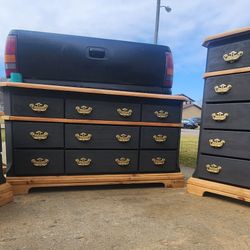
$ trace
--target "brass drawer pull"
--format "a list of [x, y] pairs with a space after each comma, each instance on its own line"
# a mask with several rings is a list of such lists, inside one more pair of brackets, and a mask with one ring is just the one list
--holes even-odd
[[46, 140], [48, 137], [48, 132], [37, 131], [35, 132], [30, 132], [31, 137], [35, 140]]
[[89, 141], [90, 141], [92, 137], [92, 134], [83, 132], [81, 133], [76, 133], [75, 136], [78, 141], [84, 141], [82, 142]]
[[49, 159], [43, 158], [35, 158], [37, 159], [32, 159], [31, 162], [33, 165], [33, 166], [38, 167], [44, 167], [48, 165], [49, 161]]
[[154, 165], [159, 166], [161, 166], [165, 164], [166, 160], [165, 158], [159, 157], [155, 157], [157, 158], [152, 158], [152, 163], [153, 161]]
[[121, 157], [120, 158], [116, 158], [115, 161], [119, 166], [128, 166], [130, 163], [130, 159], [129, 158]]
[[90, 114], [93, 110], [93, 108], [91, 107], [86, 106], [82, 105], [84, 106], [76, 106], [75, 109], [78, 113], [82, 115], [86, 115]]
[[211, 173], [217, 174], [221, 172], [220, 171], [222, 170], [222, 167], [218, 165], [214, 164], [207, 164], [206, 167], [207, 171]]
[[158, 118], [163, 119], [164, 119], [168, 117], [168, 112], [163, 110], [158, 110], [160, 111], [155, 111], [154, 113]]
[[167, 136], [166, 135], [158, 134], [159, 135], [154, 135], [153, 138], [155, 142], [159, 142], [162, 143], [166, 141], [167, 140]]
[[229, 92], [232, 88], [232, 85], [229, 84], [225, 85], [227, 84], [222, 84], [218, 86], [215, 86], [214, 88], [215, 92], [219, 94], [225, 94]]
[[222, 121], [226, 120], [229, 115], [228, 113], [218, 112], [216, 113], [212, 113], [212, 115], [211, 115], [213, 120], [216, 121]]
[[217, 138], [215, 139], [209, 139], [209, 145], [214, 148], [222, 148], [224, 146], [225, 142], [225, 140], [222, 140]]
[[79, 166], [84, 167], [90, 166], [90, 165], [92, 161], [89, 157], [88, 159], [83, 157], [82, 158], [78, 159], [80, 158], [75, 159], [75, 163]]
[[116, 137], [119, 142], [125, 142], [123, 143], [128, 142], [131, 140], [131, 135], [121, 134], [117, 134]]
[[117, 111], [118, 112], [120, 116], [127, 117], [133, 116], [132, 115], [133, 112], [132, 109], [122, 108], [118, 108]]
[[237, 51], [231, 51], [230, 53], [226, 54], [223, 55], [223, 58], [225, 62], [233, 63], [238, 60], [239, 60], [242, 55], [243, 57], [243, 51], [235, 52]]
[[37, 103], [33, 104], [35, 103], [30, 103], [29, 106], [34, 112], [45, 112], [48, 108], [48, 104]]

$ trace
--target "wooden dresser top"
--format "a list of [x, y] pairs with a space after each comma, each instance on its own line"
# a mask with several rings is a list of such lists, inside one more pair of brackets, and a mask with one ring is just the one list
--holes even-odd
[[84, 88], [80, 87], [62, 86], [56, 85], [34, 84], [30, 83], [12, 82], [0, 82], [0, 87], [7, 87], [24, 88], [29, 89], [48, 90], [55, 91], [74, 92], [92, 94], [108, 95], [119, 96], [135, 97], [144, 98], [158, 99], [169, 100], [175, 100], [184, 101], [188, 100], [183, 96], [174, 95], [156, 94], [152, 93], [132, 92], [126, 91], [108, 90], [104, 89]]
[[206, 37], [202, 45], [205, 47], [208, 47], [211, 41], [213, 41], [226, 38], [232, 37], [240, 35], [247, 33], [250, 33], [250, 27], [244, 27], [240, 28], [230, 31], [213, 35]]

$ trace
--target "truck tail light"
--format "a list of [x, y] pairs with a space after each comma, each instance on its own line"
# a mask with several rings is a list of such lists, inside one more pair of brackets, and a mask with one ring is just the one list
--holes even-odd
[[171, 88], [173, 83], [173, 60], [172, 53], [170, 52], [166, 52], [166, 62], [165, 71], [164, 84], [163, 82], [164, 87]]
[[17, 65], [17, 59], [16, 54], [17, 50], [16, 45], [17, 45], [16, 36], [14, 35], [9, 35], [7, 38], [5, 50], [5, 69], [6, 77], [9, 78], [11, 73], [18, 72]]

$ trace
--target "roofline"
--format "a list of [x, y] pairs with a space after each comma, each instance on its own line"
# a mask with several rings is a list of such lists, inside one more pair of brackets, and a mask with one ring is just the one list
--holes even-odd
[[185, 106], [184, 104], [183, 109], [186, 109], [192, 106], [194, 106], [200, 109], [201, 111], [202, 109], [202, 107], [201, 107], [196, 104], [190, 104]]
[[182, 94], [175, 94], [178, 96], [183, 96], [194, 102], [195, 100], [186, 95], [181, 93]]

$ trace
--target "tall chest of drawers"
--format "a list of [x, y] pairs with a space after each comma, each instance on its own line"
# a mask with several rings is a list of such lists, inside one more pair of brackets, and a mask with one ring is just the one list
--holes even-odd
[[250, 103], [250, 28], [246, 28], [210, 37], [205, 40], [203, 45], [208, 48], [203, 104], [202, 121], [200, 136], [197, 167], [193, 177], [189, 181], [188, 189], [192, 192], [192, 189], [195, 185], [201, 187], [200, 192], [207, 191], [213, 192], [245, 200], [250, 201], [250, 112], [249, 114]]
[[183, 176], [180, 172], [178, 164], [182, 106], [183, 97], [153, 94], [80, 88], [61, 86], [20, 83], [3, 83], [4, 98], [6, 135], [8, 180], [13, 186], [15, 194], [28, 192], [29, 188], [39, 186], [84, 185], [141, 182], [160, 182], [172, 186], [183, 186]]

